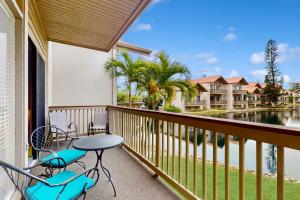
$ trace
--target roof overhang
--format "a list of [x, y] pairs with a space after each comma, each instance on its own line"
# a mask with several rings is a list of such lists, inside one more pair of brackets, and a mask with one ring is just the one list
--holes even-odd
[[203, 87], [200, 83], [196, 83], [197, 89], [201, 92], [208, 92], [206, 88]]
[[41, 20], [46, 31], [48, 40], [61, 43], [99, 50], [104, 51], [109, 51], [117, 42], [123, 34], [139, 15], [150, 2], [152, 0], [132, 0], [128, 1], [110, 0], [91, 0], [87, 1], [79, 0], [35, 0]]
[[139, 46], [128, 43], [126, 42], [120, 41], [114, 46], [118, 49], [126, 49], [130, 51], [135, 53], [142, 54], [149, 56], [152, 52], [152, 50], [140, 47]]

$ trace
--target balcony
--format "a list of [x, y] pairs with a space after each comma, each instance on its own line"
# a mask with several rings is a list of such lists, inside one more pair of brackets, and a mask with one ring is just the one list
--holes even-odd
[[216, 101], [210, 101], [210, 104], [213, 105], [226, 105], [227, 104], [227, 100], [218, 100]]
[[210, 94], [226, 94], [227, 92], [227, 90], [223, 89], [210, 89]]
[[248, 103], [248, 101], [244, 100], [234, 100], [233, 104], [234, 102], [234, 105], [243, 105]]
[[261, 102], [261, 100], [248, 100], [248, 103], [251, 104], [260, 104]]
[[247, 90], [233, 90], [233, 94], [247, 94]]
[[[111, 106], [82, 106], [80, 107], [50, 107], [49, 110], [54, 111], [66, 110], [70, 119], [74, 119], [80, 129], [80, 134], [87, 133], [87, 125], [91, 118], [94, 110], [108, 110], [109, 124], [109, 130], [111, 134], [121, 135], [125, 139], [124, 147], [108, 151], [104, 161], [111, 167], [112, 173], [118, 193], [118, 197], [122, 199], [176, 199], [177, 197], [162, 184], [159, 180], [151, 177], [150, 170], [181, 195], [187, 199], [219, 199], [217, 198], [232, 199], [235, 194], [240, 199], [245, 199], [246, 190], [251, 184], [255, 191], [247, 192], [247, 199], [262, 199], [266, 193], [273, 193], [275, 198], [282, 200], [286, 192], [296, 193], [285, 182], [285, 149], [300, 150], [300, 133], [299, 129], [280, 126], [206, 117], [195, 116]], [[262, 193], [266, 177], [264, 177], [263, 158], [264, 143], [272, 144], [277, 146], [276, 157], [277, 170], [276, 177], [272, 179], [277, 185]], [[245, 145], [247, 140], [255, 143], [254, 153], [255, 157], [255, 182], [248, 182], [249, 175], [246, 171]], [[113, 194], [107, 182], [101, 182], [91, 194], [90, 198], [113, 199]], [[232, 158], [230, 152], [234, 145], [238, 145], [237, 151], [238, 165], [236, 172], [238, 179], [234, 182], [230, 181], [232, 177], [230, 162]], [[220, 135], [225, 140], [222, 144], [224, 150], [224, 155], [220, 155], [219, 142]], [[224, 163], [220, 169], [218, 156], [224, 157]], [[95, 159], [91, 156], [86, 158], [88, 163]], [[224, 187], [219, 186], [220, 181], [224, 183]], [[201, 146], [198, 145], [199, 139], [201, 140]], [[211, 155], [213, 160], [208, 161]], [[230, 141], [234, 138], [235, 143]]]
[[205, 105], [206, 103], [206, 101], [204, 100], [191, 100], [186, 102], [186, 106], [196, 106]]

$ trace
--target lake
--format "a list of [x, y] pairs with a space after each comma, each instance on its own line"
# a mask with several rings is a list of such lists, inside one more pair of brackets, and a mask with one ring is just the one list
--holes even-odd
[[[261, 111], [238, 113], [233, 113], [223, 114], [216, 117], [224, 118], [247, 121], [280, 125], [287, 126], [296, 127], [300, 127], [300, 107], [298, 107], [292, 111]], [[287, 148], [285, 148], [285, 175], [288, 177], [300, 180], [300, 151]], [[274, 145], [263, 143], [263, 173], [276, 174], [277, 166], [276, 146]], [[245, 147], [245, 165], [246, 169], [255, 171], [256, 167], [256, 142], [252, 140], [246, 140]], [[233, 139], [230, 143], [230, 165], [235, 167], [239, 167], [239, 149], [238, 142]], [[225, 157], [224, 150], [225, 152], [224, 143], [222, 140], [223, 137], [221, 133], [218, 137], [218, 148], [217, 152], [218, 156], [218, 162], [224, 163]], [[207, 154], [207, 160], [213, 161], [213, 150], [211, 142], [213, 140], [210, 133], [208, 137]], [[197, 154], [201, 159], [202, 153], [202, 145], [200, 141], [197, 150]], [[185, 142], [183, 139], [182, 150], [182, 155], [186, 154], [185, 153]], [[190, 142], [189, 151], [192, 157], [193, 148], [193, 144]], [[178, 141], [175, 141], [175, 151], [178, 152]], [[166, 142], [168, 136], [164, 135]], [[172, 138], [170, 138], [170, 142], [172, 145]], [[164, 148], [166, 149], [166, 143]]]
[[[224, 114], [217, 117], [239, 120], [255, 122], [263, 123], [280, 125], [300, 128], [300, 107], [295, 107], [295, 109], [290, 111], [260, 111], [240, 113], [232, 113]], [[285, 148], [285, 175], [293, 178], [300, 179], [300, 151], [287, 148]], [[269, 173], [273, 174], [276, 173], [277, 166], [276, 165], [276, 146], [268, 144], [263, 144], [263, 156], [264, 160], [263, 167], [264, 173]], [[256, 166], [256, 145], [255, 141], [247, 140], [245, 146], [245, 165], [247, 169], [255, 170]], [[233, 149], [231, 149], [233, 155], [231, 157], [232, 161], [232, 165], [238, 166], [238, 144], [234, 145], [231, 145]]]

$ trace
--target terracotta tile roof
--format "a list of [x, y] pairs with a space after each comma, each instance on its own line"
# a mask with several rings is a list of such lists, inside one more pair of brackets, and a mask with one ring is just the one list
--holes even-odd
[[199, 84], [204, 83], [213, 83], [217, 81], [221, 81], [222, 83], [227, 84], [226, 80], [221, 76], [208, 76], [210, 77], [205, 77], [193, 80], [191, 80], [195, 83], [201, 83]]
[[242, 89], [247, 90], [248, 93], [257, 93], [255, 94], [261, 93], [260, 89], [258, 87], [248, 84], [250, 85], [246, 85], [242, 87], [244, 88]]
[[234, 77], [225, 79], [229, 84], [235, 84], [239, 83], [245, 85], [247, 85], [248, 84], [246, 80], [242, 77]]
[[258, 82], [249, 82], [248, 84], [251, 86], [256, 86], [254, 87], [262, 88], [262, 85]]

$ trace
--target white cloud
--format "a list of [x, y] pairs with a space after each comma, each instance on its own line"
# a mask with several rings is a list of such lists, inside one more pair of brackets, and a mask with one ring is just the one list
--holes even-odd
[[236, 28], [232, 26], [228, 28], [228, 31], [233, 32], [237, 29]]
[[287, 43], [279, 43], [278, 46], [278, 50], [279, 56], [277, 61], [280, 63], [283, 63], [288, 62], [292, 60], [300, 60], [300, 47], [289, 47], [291, 46]]
[[222, 68], [218, 66], [218, 67], [213, 68], [209, 67], [203, 68], [197, 72], [198, 77], [199, 76], [203, 76], [203, 75], [207, 76], [220, 75], [222, 70]]
[[263, 64], [264, 62], [265, 55], [264, 52], [255, 52], [257, 53], [253, 53], [250, 58], [250, 63], [255, 64]]
[[235, 33], [231, 32], [227, 33], [224, 37], [224, 40], [228, 42], [229, 42], [233, 41], [237, 39], [237, 35]]
[[[280, 63], [285, 63], [294, 60], [300, 60], [300, 47], [289, 47], [291, 46], [287, 43], [279, 43], [277, 47], [278, 47], [278, 50], [279, 56], [277, 60]], [[254, 52], [250, 57], [250, 63], [255, 64], [262, 64], [264, 63], [264, 59], [265, 57], [264, 52]]]
[[264, 69], [260, 70], [254, 70], [249, 73], [255, 78], [255, 79], [259, 81], [263, 81], [265, 77], [266, 73], [266, 70]]
[[216, 67], [214, 70], [215, 73], [219, 75], [221, 73], [222, 69], [221, 67]]
[[142, 23], [138, 24], [134, 30], [137, 31], [148, 31], [152, 30], [152, 25], [148, 23]]
[[166, 1], [164, 0], [152, 0], [151, 3], [151, 5], [153, 5]]
[[291, 81], [290, 77], [286, 74], [285, 74], [282, 76], [283, 78], [284, 83], [289, 83]]
[[232, 70], [229, 76], [230, 77], [238, 77], [240, 75], [236, 70]]
[[217, 57], [213, 54], [215, 53], [205, 53], [201, 54], [197, 54], [196, 57], [197, 58], [203, 63], [211, 65], [212, 64], [217, 64], [219, 62]]

